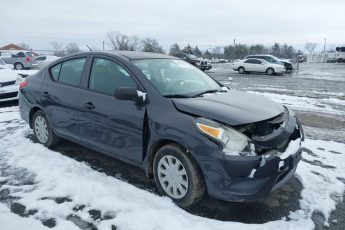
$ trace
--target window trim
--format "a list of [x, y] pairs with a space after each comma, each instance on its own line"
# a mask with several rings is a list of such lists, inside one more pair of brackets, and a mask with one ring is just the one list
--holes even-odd
[[[67, 59], [65, 59], [57, 63], [52, 66], [48, 67], [49, 71], [48, 70], [51, 80], [55, 83], [63, 85], [77, 88], [81, 88], [81, 85], [84, 73], [86, 69], [88, 58], [88, 56], [77, 56], [79, 57], [74, 57]], [[79, 84], [78, 86], [71, 85], [63, 83], [59, 81], [61, 70], [64, 62], [75, 60], [76, 59], [85, 59], [85, 62], [82, 70], [80, 79]], [[57, 81], [55, 81], [52, 75], [51, 70], [51, 69], [60, 64], [61, 64]]]

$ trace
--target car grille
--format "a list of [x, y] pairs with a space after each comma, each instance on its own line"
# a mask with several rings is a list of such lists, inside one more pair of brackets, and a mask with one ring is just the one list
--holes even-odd
[[0, 87], [5, 87], [6, 86], [13, 85], [17, 82], [15, 81], [10, 81], [6, 82], [0, 82]]
[[19, 92], [14, 92], [10, 93], [6, 93], [0, 94], [0, 99], [5, 99], [17, 97], [18, 93]]

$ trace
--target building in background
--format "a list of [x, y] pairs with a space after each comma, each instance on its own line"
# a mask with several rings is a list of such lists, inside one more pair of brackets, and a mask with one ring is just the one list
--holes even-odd
[[0, 46], [0, 50], [23, 50], [23, 48], [19, 46], [12, 43], [5, 46], [1, 47]]

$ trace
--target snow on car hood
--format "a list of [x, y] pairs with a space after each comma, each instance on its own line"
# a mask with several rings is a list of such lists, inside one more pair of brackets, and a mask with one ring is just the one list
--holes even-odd
[[231, 125], [238, 125], [256, 122], [268, 119], [278, 115], [284, 111], [283, 106], [267, 99], [235, 90], [228, 91], [230, 92], [218, 94], [209, 94], [203, 97], [191, 98], [174, 98], [173, 101], [177, 109], [183, 112], [212, 119]]
[[8, 69], [0, 69], [0, 82], [16, 81], [15, 80], [17, 79], [18, 75], [17, 73], [12, 70]]

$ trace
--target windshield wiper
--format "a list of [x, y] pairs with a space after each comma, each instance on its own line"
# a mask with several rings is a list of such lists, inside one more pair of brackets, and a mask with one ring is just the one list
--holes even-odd
[[169, 98], [189, 98], [191, 97], [186, 95], [180, 94], [171, 94], [167, 95], [164, 95], [164, 97]]
[[217, 90], [219, 89], [216, 89], [212, 90], [206, 90], [202, 92], [196, 94], [191, 97], [198, 97], [202, 95], [210, 93], [223, 92], [228, 92], [225, 90], [221, 90], [223, 89]]

